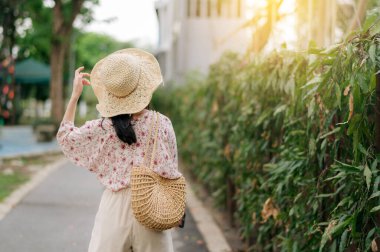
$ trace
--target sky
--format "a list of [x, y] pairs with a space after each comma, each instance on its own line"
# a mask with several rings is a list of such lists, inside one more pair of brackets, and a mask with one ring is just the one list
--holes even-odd
[[[158, 37], [158, 28], [157, 19], [154, 7], [154, 0], [100, 0], [99, 5], [95, 7], [94, 12], [95, 21], [85, 27], [85, 30], [108, 34], [121, 41], [138, 40], [142, 45], [149, 44], [152, 46], [156, 45]], [[114, 19], [110, 23], [105, 22], [103, 21], [108, 19]]]

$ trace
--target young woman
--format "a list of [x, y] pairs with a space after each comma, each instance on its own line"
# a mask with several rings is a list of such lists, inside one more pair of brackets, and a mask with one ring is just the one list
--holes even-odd
[[[162, 77], [158, 62], [153, 55], [138, 49], [131, 48], [118, 51], [104, 58], [97, 63], [90, 74], [82, 72], [84, 67], [78, 68], [75, 72], [72, 94], [58, 132], [57, 139], [66, 157], [79, 166], [86, 168], [95, 175], [105, 188], [96, 217], [89, 248], [89, 252], [122, 252], [126, 251], [143, 252], [169, 252], [174, 250], [170, 230], [157, 232], [144, 227], [135, 218], [132, 212], [131, 205], [130, 173], [133, 166], [141, 165], [151, 159], [153, 137], [150, 133], [150, 129], [157, 115], [159, 124], [156, 149], [153, 164], [153, 171], [166, 178], [175, 179], [181, 176], [178, 167], [176, 139], [170, 119], [161, 114], [147, 109], [153, 93], [162, 82]], [[77, 103], [83, 89], [83, 85], [91, 85], [98, 100], [97, 108], [102, 118], [86, 122], [82, 127], [74, 127], [74, 120]], [[91, 77], [91, 82], [85, 77]]]

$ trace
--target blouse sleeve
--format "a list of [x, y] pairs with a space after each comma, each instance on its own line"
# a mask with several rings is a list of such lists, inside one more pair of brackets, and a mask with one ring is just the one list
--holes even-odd
[[162, 120], [165, 122], [160, 125], [163, 125], [162, 129], [163, 133], [163, 147], [161, 153], [157, 153], [159, 156], [158, 164], [154, 167], [154, 171], [165, 178], [174, 179], [178, 178], [183, 175], [179, 172], [178, 165], [178, 158], [176, 138], [174, 130], [171, 121], [166, 117]]
[[96, 150], [96, 144], [95, 146], [97, 136], [96, 132], [94, 132], [98, 125], [97, 119], [92, 121], [87, 121], [83, 126], [79, 127], [75, 127], [73, 122], [69, 121], [62, 121], [56, 137], [59, 144], [65, 156], [71, 161], [77, 165], [88, 169], [91, 171], [95, 171], [96, 167], [93, 165], [92, 158]]

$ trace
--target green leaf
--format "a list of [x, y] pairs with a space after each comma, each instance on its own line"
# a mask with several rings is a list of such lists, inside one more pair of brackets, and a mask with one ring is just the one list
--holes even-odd
[[362, 116], [358, 114], [355, 114], [352, 118], [349, 124], [349, 126], [347, 132], [348, 135], [352, 135], [357, 129], [357, 127], [358, 129], [360, 122], [361, 124]]
[[320, 198], [325, 198], [334, 196], [338, 194], [339, 194], [339, 192], [343, 190], [346, 185], [344, 184], [343, 183], [340, 187], [333, 192], [331, 193], [319, 194], [315, 197]]
[[314, 138], [310, 138], [309, 143], [309, 156], [312, 157], [315, 155], [316, 151], [316, 142]]
[[343, 163], [339, 161], [335, 160], [339, 165], [334, 165], [331, 167], [337, 170], [349, 172], [352, 172], [357, 173], [362, 171], [362, 167], [360, 166], [355, 166]]
[[317, 76], [315, 77], [304, 85], [304, 86], [301, 87], [301, 89], [303, 89], [317, 83], [320, 83], [324, 80], [319, 76]]
[[365, 165], [364, 170], [364, 176], [366, 180], [367, 188], [368, 190], [370, 187], [371, 183], [372, 173], [368, 166], [369, 165]]
[[376, 64], [376, 44], [372, 44], [369, 49], [368, 52], [370, 58], [373, 64]]
[[319, 137], [319, 139], [323, 139], [326, 138], [326, 137], [336, 133], [340, 131], [341, 129], [342, 128], [338, 127], [329, 132]]
[[365, 241], [365, 250], [368, 251], [369, 251], [371, 244], [372, 239], [374, 234], [376, 230], [376, 228], [374, 228], [370, 230], [367, 235]]
[[327, 48], [320, 53], [326, 54], [330, 54], [334, 52], [334, 54], [341, 45], [343, 44], [340, 43], [336, 43], [338, 44], [335, 44]]
[[372, 172], [375, 172], [376, 171], [378, 162], [377, 159], [374, 159], [373, 163], [371, 164], [371, 168]]
[[367, 32], [370, 27], [374, 24], [378, 17], [377, 13], [373, 13], [369, 12], [367, 16], [364, 24], [362, 30], [363, 28], [363, 31]]
[[370, 211], [371, 213], [376, 212], [380, 210], [380, 205], [379, 205], [375, 207], [373, 207]]
[[342, 92], [340, 87], [336, 82], [334, 86], [335, 87], [336, 103], [338, 106], [340, 110], [341, 108], [341, 96]]
[[374, 190], [373, 188], [374, 192], [375, 192], [379, 191], [380, 177], [380, 176], [377, 176], [374, 183]]
[[314, 114], [315, 105], [316, 101], [315, 103], [315, 98], [313, 97], [310, 102], [308, 108], [308, 116], [309, 118], [312, 117], [313, 113]]
[[[321, 242], [320, 246], [319, 251], [322, 252], [325, 245], [329, 239], [329, 238], [335, 236], [333, 235], [338, 234], [351, 222], [352, 218], [352, 216], [344, 221], [341, 222], [334, 226], [329, 230], [329, 227], [325, 228], [325, 231], [323, 235], [322, 234]], [[337, 221], [335, 220], [331, 220], [330, 223], [334, 221]]]
[[347, 219], [346, 220], [341, 222], [337, 225], [332, 228], [331, 231], [331, 235], [333, 235], [341, 233], [344, 228], [348, 225], [349, 225], [352, 219], [352, 217], [351, 217]]
[[[363, 93], [367, 93], [369, 89], [368, 88], [368, 81], [363, 78], [358, 78], [358, 84]], [[356, 102], [355, 104], [357, 104]]]
[[340, 241], [339, 248], [339, 252], [344, 252], [346, 248], [347, 239], [348, 235], [348, 230], [346, 229], [342, 234]]
[[380, 191], [378, 191], [374, 193], [368, 198], [371, 199], [377, 197], [379, 197], [380, 195]]
[[353, 201], [351, 197], [349, 196], [345, 198], [339, 202], [337, 206], [336, 206], [332, 212], [335, 212], [338, 208], [343, 206], [348, 207], [352, 204]]
[[360, 144], [358, 144], [358, 148], [364, 155], [369, 156], [370, 155], [366, 149]]
[[275, 116], [280, 113], [286, 110], [287, 109], [287, 105], [285, 103], [284, 105], [278, 106], [274, 111], [273, 116]]

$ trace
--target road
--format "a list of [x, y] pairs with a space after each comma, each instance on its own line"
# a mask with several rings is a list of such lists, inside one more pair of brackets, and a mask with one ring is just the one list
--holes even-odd
[[[0, 252], [82, 252], [87, 251], [94, 219], [98, 206], [103, 188], [93, 175], [82, 168], [77, 167], [67, 162], [49, 175], [46, 179], [27, 195], [0, 223]], [[173, 236], [175, 251], [180, 252], [206, 252], [207, 250], [203, 240], [194, 223], [194, 222], [188, 210], [185, 229], [177, 229], [173, 231]]]

